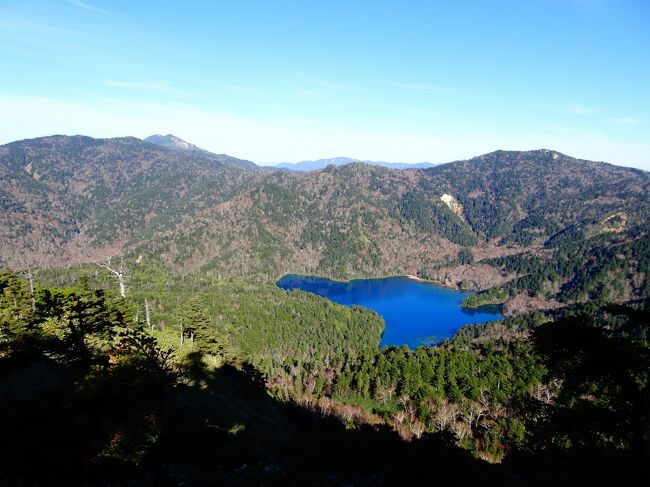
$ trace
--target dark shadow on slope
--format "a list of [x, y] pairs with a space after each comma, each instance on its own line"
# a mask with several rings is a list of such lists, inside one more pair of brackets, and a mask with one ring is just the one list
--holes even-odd
[[603, 310], [618, 316], [619, 320], [606, 327], [586, 313], [563, 318], [557, 322], [544, 324], [533, 331], [532, 340], [536, 353], [546, 364], [551, 376], [563, 383], [558, 395], [549, 403], [544, 404], [531, 398], [518, 406], [517, 416], [527, 419], [527, 428], [531, 434], [530, 447], [537, 453], [533, 456], [524, 452], [513, 452], [503, 464], [511, 475], [525, 479], [531, 475], [539, 475], [543, 472], [563, 472], [563, 482], [575, 485], [613, 484], [626, 485], [646, 485], [650, 475], [650, 350], [646, 337], [650, 322], [648, 313], [624, 305], [607, 307]]
[[491, 465], [475, 459], [443, 435], [426, 435], [418, 441], [405, 442], [386, 427], [363, 426], [349, 430], [337, 418], [325, 417], [300, 407], [275, 400], [266, 392], [262, 379], [251, 367], [237, 368], [227, 365], [213, 371], [205, 368], [199, 354], [191, 356], [185, 384], [169, 386], [161, 400], [155, 383], [128, 367], [86, 376], [45, 359], [11, 370], [5, 369], [0, 377], [0, 424], [6, 449], [0, 460], [0, 485], [136, 485], [155, 486], [178, 485], [479, 485], [607, 485], [616, 480], [629, 485], [623, 469], [629, 464], [612, 462], [598, 463], [556, 452], [545, 454], [519, 452], [503, 465]]
[[408, 444], [386, 428], [363, 427], [349, 431], [338, 419], [323, 417], [302, 408], [277, 401], [267, 393], [261, 380], [250, 368], [240, 369], [227, 365], [215, 370], [206, 370], [196, 355], [190, 366], [189, 384], [170, 387], [166, 393], [163, 407], [159, 404], [155, 386], [123, 369], [119, 373], [99, 374], [83, 385], [79, 374], [44, 359], [3, 374], [0, 383], [1, 416], [0, 425], [7, 451], [0, 459], [0, 484], [5, 485], [407, 485], [418, 485], [470, 483], [479, 478], [483, 484], [499, 483], [499, 470], [474, 458], [442, 437], [432, 436]]
[[[406, 443], [387, 428], [360, 427], [350, 431], [337, 418], [321, 416], [301, 407], [279, 402], [271, 398], [252, 369], [240, 370], [231, 366], [224, 366], [203, 376], [203, 387], [183, 387], [178, 389], [171, 400], [169, 417], [165, 431], [147, 459], [147, 470], [161, 472], [155, 483], [183, 481], [192, 484], [277, 485], [430, 485], [434, 483], [470, 483], [479, 478], [486, 484], [497, 484], [500, 478], [495, 468], [477, 460], [441, 436], [431, 436], [416, 442]], [[183, 451], [179, 452], [178, 444], [183, 444]]]

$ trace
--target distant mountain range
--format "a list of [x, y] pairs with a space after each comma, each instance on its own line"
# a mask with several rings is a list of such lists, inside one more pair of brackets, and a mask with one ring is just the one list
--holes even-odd
[[[435, 166], [435, 164], [427, 162], [415, 163], [387, 162], [379, 161], [363, 160], [345, 157], [334, 157], [325, 159], [309, 160], [292, 163], [280, 163], [267, 166], [257, 166], [261, 169], [279, 168], [294, 171], [311, 171], [323, 169], [330, 165], [337, 166], [341, 166], [360, 162], [365, 164], [393, 169], [405, 169], [412, 168], [423, 169]], [[247, 165], [249, 169], [253, 169], [251, 161], [244, 161], [222, 154], [214, 154], [182, 139], [172, 134], [163, 135], [159, 134], [155, 134], [144, 139], [144, 141], [172, 150], [181, 150], [200, 151], [215, 155], [231, 162], [238, 161], [240, 166]]]
[[393, 169], [425, 169], [435, 166], [435, 164], [427, 162], [416, 163], [386, 162], [380, 161], [362, 160], [345, 157], [335, 157], [333, 158], [303, 161], [292, 163], [287, 163], [289, 162], [274, 164], [273, 167], [295, 171], [310, 171], [319, 170], [331, 165], [336, 166], [341, 166], [353, 163], [357, 163], [361, 162], [370, 165], [383, 167]]

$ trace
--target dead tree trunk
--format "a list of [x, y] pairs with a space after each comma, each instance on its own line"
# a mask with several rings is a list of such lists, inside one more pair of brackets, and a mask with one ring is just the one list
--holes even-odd
[[145, 297], [144, 305], [145, 303], [145, 319], [147, 327], [150, 331], [153, 331], [153, 327], [151, 324], [150, 313], [151, 315], [151, 307], [149, 301]]
[[26, 274], [27, 279], [28, 279], [31, 298], [31, 301], [32, 311], [36, 312], [36, 302], [34, 289], [33, 276], [31, 269], [31, 267], [28, 267]]
[[97, 264], [106, 269], [112, 273], [117, 277], [120, 294], [123, 299], [127, 298], [126, 297], [126, 270], [121, 262], [118, 268], [113, 268], [111, 265], [111, 259], [109, 258], [106, 264]]

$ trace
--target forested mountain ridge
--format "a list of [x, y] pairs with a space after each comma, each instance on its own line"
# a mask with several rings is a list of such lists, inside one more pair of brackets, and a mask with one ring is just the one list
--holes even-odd
[[465, 216], [472, 227], [486, 238], [501, 238], [526, 245], [536, 240], [544, 241], [570, 224], [583, 223], [608, 216], [617, 211], [628, 211], [632, 219], [627, 224], [634, 225], [644, 222], [650, 200], [648, 194], [650, 179], [649, 174], [640, 170], [572, 158], [549, 150], [518, 152], [499, 151], [466, 161], [459, 161], [426, 171], [430, 177], [421, 181], [420, 185], [423, 189], [448, 188], [463, 203]]
[[1, 254], [4, 261], [14, 263], [16, 258], [32, 265], [58, 264], [90, 258], [95, 250], [105, 244], [120, 249], [123, 242], [135, 230], [150, 223], [156, 225], [156, 216], [171, 221], [180, 213], [190, 213], [201, 205], [227, 198], [231, 193], [245, 190], [244, 170], [219, 156], [197, 151], [173, 151], [133, 138], [101, 139], [79, 136], [52, 136], [15, 142], [0, 147], [0, 194], [2, 199]]
[[170, 150], [191, 151], [199, 152], [208, 155], [212, 158], [224, 163], [245, 169], [254, 170], [262, 168], [250, 161], [240, 159], [224, 154], [216, 154], [198, 147], [171, 134], [164, 135], [156, 134], [142, 139], [145, 141]]
[[[648, 256], [647, 218], [650, 214], [648, 174], [640, 171], [573, 159], [551, 151], [499, 152], [426, 170], [391, 171], [358, 163], [304, 174], [273, 173], [258, 186], [234, 200], [204, 210], [191, 221], [136, 248], [135, 254], [158, 256], [180, 267], [186, 265], [222, 275], [267, 275], [273, 278], [288, 272], [324, 275], [339, 278], [404, 274], [416, 274], [448, 285], [476, 289], [487, 289], [511, 282], [508, 290], [490, 293], [485, 302], [510, 302], [507, 312], [539, 307], [555, 307], [571, 301], [596, 298], [623, 300], [647, 294]], [[607, 278], [592, 262], [609, 259]], [[631, 254], [625, 262], [618, 257]], [[453, 198], [442, 201], [443, 194]]]
[[[474, 302], [508, 302], [513, 313], [519, 308], [552, 307], [587, 298], [629, 298], [646, 295], [650, 178], [647, 172], [602, 163], [579, 160], [548, 150], [519, 152], [498, 151], [469, 160], [449, 163], [423, 170], [409, 169], [398, 171], [357, 163], [304, 173], [248, 170], [205, 151], [167, 149], [133, 138], [111, 139], [55, 136], [16, 142], [0, 147], [0, 170], [3, 214], [0, 226], [1, 261], [13, 267], [90, 261], [118, 254], [147, 261], [160, 261], [180, 272], [200, 270], [223, 276], [236, 275], [271, 280], [290, 272], [345, 278], [413, 273], [448, 285], [480, 290], [494, 288]], [[593, 260], [608, 260], [607, 274], [583, 272]], [[607, 290], [601, 285], [606, 278], [617, 288]], [[615, 256], [629, 254], [625, 262]]]

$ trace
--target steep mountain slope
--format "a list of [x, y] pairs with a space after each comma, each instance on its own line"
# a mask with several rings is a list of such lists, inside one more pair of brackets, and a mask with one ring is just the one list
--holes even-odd
[[486, 238], [499, 238], [518, 243], [542, 242], [571, 223], [585, 222], [605, 217], [618, 211], [629, 211], [630, 219], [626, 225], [643, 223], [650, 200], [648, 191], [649, 175], [643, 171], [601, 163], [576, 159], [548, 150], [539, 151], [515, 152], [499, 151], [466, 161], [455, 162], [427, 170], [427, 176], [420, 181], [420, 189], [425, 192], [440, 189], [455, 195], [464, 209], [464, 214], [469, 224]]
[[273, 167], [295, 171], [311, 171], [323, 169], [330, 165], [339, 166], [361, 162], [371, 165], [395, 169], [401, 169], [416, 168], [421, 169], [433, 167], [436, 165], [428, 162], [416, 163], [412, 164], [396, 162], [392, 163], [390, 162], [362, 160], [345, 157], [334, 157], [334, 158], [295, 162], [296, 163], [283, 163], [275, 164]]
[[[498, 241], [500, 249], [511, 247], [518, 250], [509, 256], [478, 247], [473, 249], [474, 264], [470, 266], [446, 267], [426, 273], [427, 277], [465, 286], [470, 280], [477, 284], [479, 289], [498, 287], [469, 300], [468, 304], [507, 303], [506, 311], [512, 313], [543, 307], [555, 308], [570, 302], [591, 300], [620, 301], [648, 295], [650, 268], [650, 175], [643, 171], [576, 159], [548, 150], [525, 152], [497, 152], [466, 161], [447, 164], [426, 172], [428, 177], [420, 181], [420, 190], [426, 192], [435, 189], [454, 195], [464, 218], [482, 240]], [[496, 270], [513, 281], [503, 285], [493, 279], [481, 279], [481, 265], [489, 276]]]
[[159, 134], [154, 134], [142, 140], [159, 146], [171, 149], [178, 150], [202, 150], [195, 145], [185, 141], [177, 137], [172, 134], [163, 135]]
[[257, 165], [250, 161], [240, 159], [224, 154], [216, 154], [200, 148], [171, 134], [164, 135], [156, 134], [143, 139], [144, 141], [167, 149], [181, 151], [194, 151], [208, 155], [212, 158], [221, 162], [237, 167], [250, 170], [260, 169]]
[[[512, 263], [536, 258], [544, 268], [556, 257], [555, 243], [564, 232], [575, 232], [572, 243], [584, 243], [579, 257], [565, 264], [568, 270], [594, 259], [590, 253], [647, 239], [650, 180], [646, 172], [579, 160], [548, 151], [516, 152], [499, 152], [426, 170], [392, 171], [357, 163], [304, 174], [278, 173], [268, 176], [248, 194], [205, 210], [192, 219], [138, 247], [136, 253], [160, 257], [181, 267], [200, 268], [221, 274], [264, 275], [274, 278], [286, 272], [315, 273], [340, 278], [397, 274], [417, 274], [449, 285], [477, 289], [490, 288], [526, 274], [530, 269]], [[551, 279], [566, 280], [578, 275], [573, 269]], [[642, 270], [624, 279], [644, 282]], [[647, 288], [646, 284], [635, 284], [631, 296]], [[510, 261], [499, 260], [511, 255]]]
[[[618, 296], [629, 298], [648, 294], [648, 222], [650, 218], [650, 175], [642, 171], [580, 160], [551, 151], [497, 152], [424, 170], [410, 169], [399, 171], [358, 163], [307, 172], [248, 171], [201, 150], [170, 150], [133, 138], [109, 140], [58, 136], [12, 143], [0, 148], [1, 260], [11, 266], [64, 264], [123, 253], [133, 259], [164, 262], [180, 273], [199, 269], [223, 276], [238, 275], [272, 280], [287, 272], [312, 273], [339, 278], [413, 273], [448, 285], [480, 290], [497, 287], [483, 301], [520, 303], [510, 309], [559, 306], [560, 302]], [[606, 262], [609, 270], [606, 276], [591, 267], [590, 262]], [[611, 286], [599, 285], [609, 279]]]
[[43, 265], [86, 259], [100, 247], [108, 246], [119, 249], [126, 238], [148, 225], [171, 225], [179, 212], [186, 214], [196, 211], [202, 205], [218, 202], [246, 189], [248, 172], [216, 156], [198, 151], [174, 151], [158, 147], [135, 138], [97, 139], [86, 137], [54, 136], [11, 143], [0, 147], [0, 203], [2, 211], [0, 227], [0, 260], [8, 263], [22, 261]]
[[[182, 222], [174, 229], [136, 247], [135, 254], [160, 257], [181, 267], [201, 268], [222, 274], [259, 275], [275, 278], [287, 271], [312, 272], [341, 278], [353, 276], [404, 273], [417, 268], [421, 263], [443, 262], [457, 254], [459, 245], [444, 238], [446, 227], [427, 233], [413, 226], [399, 214], [399, 198], [413, 183], [413, 174], [357, 164], [330, 168], [319, 172], [297, 173], [278, 172], [267, 175], [256, 187], [232, 200], [206, 209], [190, 220]], [[442, 202], [435, 207], [450, 220], [448, 225], [461, 227], [471, 236], [471, 230], [462, 222], [457, 222]]]

